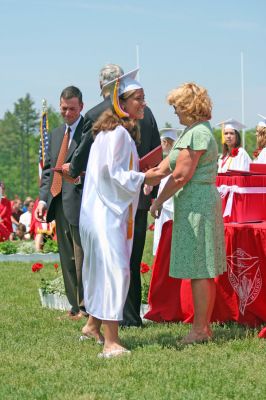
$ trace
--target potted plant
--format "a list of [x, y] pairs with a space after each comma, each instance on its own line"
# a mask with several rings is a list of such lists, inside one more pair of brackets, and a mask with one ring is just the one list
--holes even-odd
[[[63, 278], [62, 273], [59, 272], [59, 265], [54, 263], [54, 267], [56, 274], [56, 278], [52, 280], [49, 280], [42, 277], [40, 282], [39, 293], [42, 306], [45, 307], [61, 310], [70, 310], [71, 307], [65, 294], [65, 290]], [[44, 268], [43, 264], [39, 263], [32, 264], [32, 272], [40, 272], [42, 268]]]
[[145, 315], [148, 310], [149, 305], [148, 304], [148, 296], [150, 284], [151, 270], [152, 269], [147, 263], [141, 262], [141, 270], [140, 268], [141, 275], [141, 279], [142, 285], [141, 283], [142, 288], [141, 307], [141, 312], [142, 316]]

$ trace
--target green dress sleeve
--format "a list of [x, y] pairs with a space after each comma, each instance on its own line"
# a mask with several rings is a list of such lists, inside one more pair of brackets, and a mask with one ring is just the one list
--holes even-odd
[[196, 151], [207, 150], [208, 147], [211, 139], [210, 131], [206, 129], [207, 128], [203, 125], [198, 125], [185, 132], [184, 134], [181, 138], [177, 143], [177, 147], [180, 149], [189, 148]]

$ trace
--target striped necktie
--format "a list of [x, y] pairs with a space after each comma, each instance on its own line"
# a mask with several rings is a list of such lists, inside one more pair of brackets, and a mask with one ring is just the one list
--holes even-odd
[[[61, 168], [63, 164], [64, 164], [68, 149], [69, 140], [71, 129], [72, 128], [68, 127], [65, 132], [62, 142], [60, 150], [58, 156], [55, 168]], [[54, 171], [53, 181], [51, 186], [50, 191], [53, 196], [54, 197], [58, 195], [61, 191], [62, 187], [62, 174], [58, 172]]]

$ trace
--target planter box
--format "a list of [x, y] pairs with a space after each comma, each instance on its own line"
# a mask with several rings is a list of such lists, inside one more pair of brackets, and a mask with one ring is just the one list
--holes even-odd
[[50, 262], [59, 262], [59, 254], [57, 253], [35, 253], [27, 254], [15, 253], [17, 254], [12, 254], [8, 255], [0, 254], [0, 262]]
[[142, 317], [147, 313], [149, 309], [149, 305], [147, 304], [141, 304], [140, 315], [140, 317], [146, 321], [145, 318]]
[[[61, 295], [58, 293], [49, 294], [45, 293], [39, 288], [39, 293], [42, 307], [43, 307], [60, 310], [70, 310], [71, 306], [66, 296], [65, 295]], [[141, 304], [141, 305], [140, 315], [143, 320], [143, 317], [148, 311], [149, 304]]]
[[65, 295], [61, 295], [58, 293], [49, 294], [45, 293], [40, 289], [39, 288], [39, 293], [42, 306], [43, 307], [60, 310], [70, 310], [71, 306], [66, 296]]

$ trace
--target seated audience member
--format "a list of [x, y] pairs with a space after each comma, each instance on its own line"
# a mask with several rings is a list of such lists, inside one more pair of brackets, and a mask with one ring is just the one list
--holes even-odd
[[221, 155], [218, 160], [218, 173], [225, 173], [228, 169], [233, 170], [249, 171], [249, 166], [252, 161], [248, 154], [241, 146], [241, 137], [239, 131], [246, 127], [238, 121], [232, 119], [228, 119], [228, 120], [218, 124], [218, 125], [222, 126], [223, 142], [223, 151]]
[[15, 199], [12, 203], [12, 213], [11, 217], [12, 225], [13, 232], [15, 232], [17, 227], [19, 223], [19, 219], [23, 212], [22, 211], [22, 203], [20, 199]]
[[3, 182], [0, 182], [0, 242], [8, 240], [10, 235], [12, 231], [11, 214], [11, 203], [8, 198], [5, 197], [5, 187]]
[[11, 233], [10, 238], [8, 238], [12, 241], [17, 240], [25, 240], [26, 226], [24, 224], [20, 223], [19, 223], [16, 228], [16, 231]]
[[256, 132], [257, 148], [254, 152], [253, 154], [255, 158], [253, 162], [256, 163], [266, 163], [266, 117], [263, 116], [259, 114], [261, 118], [256, 128]]
[[29, 195], [24, 201], [22, 209], [23, 213], [27, 212], [28, 210], [28, 209], [30, 202], [34, 201]]
[[[32, 199], [27, 205], [27, 211], [20, 215], [19, 222], [24, 224], [26, 226], [26, 230], [25, 239], [30, 239], [31, 237], [30, 229], [32, 217], [32, 211], [34, 206], [34, 202]], [[25, 205], [25, 202], [24, 203]]]
[[[153, 251], [153, 255], [157, 254], [156, 253], [161, 234], [163, 224], [167, 221], [173, 219], [173, 200], [171, 196], [168, 200], [163, 203], [162, 210], [159, 218], [155, 219], [154, 234]], [[165, 128], [160, 130], [163, 155], [166, 156], [169, 154], [176, 140], [177, 140], [178, 134], [181, 134], [183, 130], [180, 130], [172, 128]], [[169, 178], [168, 176], [161, 180], [159, 187], [158, 194], [159, 195], [166, 183]]]

